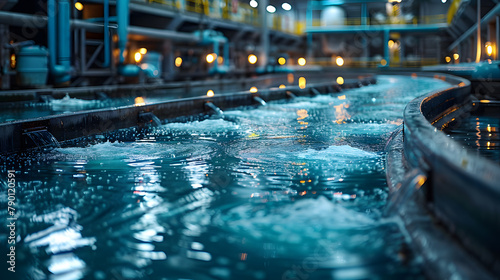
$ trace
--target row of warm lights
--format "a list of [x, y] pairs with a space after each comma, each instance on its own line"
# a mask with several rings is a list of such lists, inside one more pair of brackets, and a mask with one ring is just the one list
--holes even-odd
[[[486, 54], [490, 57], [493, 55], [494, 47], [492, 43], [490, 42], [486, 42], [485, 45]], [[456, 54], [453, 54], [453, 58], [456, 62], [460, 57], [458, 53], [454, 53]], [[449, 63], [450, 63], [452, 59], [450, 56], [446, 56], [445, 59], [446, 62]]]
[[[224, 62], [223, 57], [218, 57], [215, 53], [211, 53], [206, 55], [206, 61], [210, 64], [217, 60], [220, 65]], [[141, 48], [135, 52], [134, 57], [135, 62], [138, 63], [142, 60], [142, 58], [147, 52], [147, 48]], [[248, 57], [248, 62], [251, 64], [256, 64], [258, 60], [257, 56], [254, 54], [250, 54]], [[340, 55], [335, 58], [336, 65], [340, 67], [344, 65], [345, 61]], [[181, 57], [176, 57], [174, 61], [176, 67], [181, 67], [183, 61]], [[300, 66], [305, 66], [307, 62], [305, 58], [302, 57], [297, 60], [297, 64]], [[287, 61], [284, 57], [278, 57], [278, 65], [285, 65]], [[447, 63], [449, 58], [447, 57]], [[383, 60], [381, 64], [384, 64]]]
[[[299, 88], [304, 89], [306, 86], [306, 80], [304, 77], [300, 77], [298, 81], [299, 87]], [[215, 95], [214, 91], [210, 89], [210, 90], [207, 91], [207, 97], [212, 97]], [[342, 77], [338, 77], [337, 79], [337, 83], [340, 85], [342, 85], [344, 83], [344, 79]], [[249, 90], [250, 93], [256, 93], [258, 92], [258, 88], [256, 87], [251, 87]], [[281, 89], [285, 89], [286, 87], [286, 85], [282, 84], [277, 88]]]
[[[459, 57], [459, 54], [455, 53], [454, 55], [453, 53], [453, 58], [455, 61], [459, 59], [460, 55]], [[446, 62], [449, 63], [451, 62], [452, 58], [450, 56], [446, 56], [445, 59]]]
[[[219, 63], [223, 63], [223, 57], [218, 57], [215, 53], [211, 53], [206, 55], [206, 60], [208, 64], [213, 63], [217, 59]], [[149, 51], [145, 48], [141, 48], [135, 52], [134, 57], [135, 62], [138, 63], [142, 60], [142, 57]], [[251, 64], [256, 64], [258, 60], [257, 56], [254, 54], [250, 54], [248, 57], [248, 62]], [[177, 57], [174, 62], [176, 67], [180, 67], [183, 61], [181, 57]], [[297, 60], [298, 65], [302, 66], [306, 66], [306, 59], [302, 57]], [[278, 64], [282, 65], [286, 65], [286, 60], [283, 56], [278, 59]], [[337, 61], [337, 65], [341, 66], [345, 63], [340, 55], [336, 60]]]
[[[218, 59], [219, 64], [223, 62], [223, 58], [221, 57], [217, 57], [217, 55], [213, 53], [209, 53], [211, 54], [207, 54], [206, 59], [207, 63], [212, 63], [217, 59]], [[258, 60], [257, 56], [254, 54], [250, 54], [247, 59], [250, 64], [256, 64]], [[299, 66], [305, 66], [306, 62], [305, 58], [299, 58], [297, 62]], [[175, 66], [180, 67], [182, 63], [182, 58], [178, 57], [177, 57], [175, 61]], [[278, 57], [278, 64], [283, 65], [287, 64], [286, 63], [286, 59], [284, 57], [280, 57], [279, 59]], [[343, 59], [341, 63], [342, 65], [343, 63]]]
[[[286, 11], [289, 11], [293, 8], [292, 7], [288, 2], [287, 4], [286, 2], [281, 5], [282, 9]], [[268, 5], [266, 8], [266, 10], [270, 13], [275, 13], [277, 8], [272, 5]], [[257, 8], [258, 6], [258, 2], [255, 0], [251, 0], [249, 3], [252, 8]]]
[[[298, 81], [299, 87], [299, 88], [304, 89], [306, 86], [306, 78], [302, 77], [300, 77]], [[342, 85], [344, 84], [344, 78], [340, 76], [336, 79], [337, 84]], [[258, 88], [254, 86], [249, 89], [250, 94], [251, 93], [256, 93], [258, 92]], [[207, 97], [212, 97], [215, 95], [214, 91], [210, 89], [210, 90], [207, 91]], [[282, 83], [279, 87], [279, 89], [283, 89], [287, 87], [283, 84]], [[137, 105], [137, 100], [136, 103]]]

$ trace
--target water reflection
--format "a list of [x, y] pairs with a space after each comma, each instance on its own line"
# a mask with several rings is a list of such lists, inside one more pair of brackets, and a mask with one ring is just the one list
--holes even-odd
[[500, 125], [500, 121], [495, 118], [484, 116], [475, 116], [473, 113], [471, 116], [463, 119], [457, 120], [456, 124], [451, 127], [445, 129], [445, 132], [460, 143], [466, 148], [490, 159], [497, 162], [500, 162], [500, 156], [498, 152], [500, 145], [500, 136], [499, 131]]
[[357, 278], [400, 279], [421, 277], [417, 259], [400, 257], [406, 245], [403, 235], [395, 222], [382, 220], [380, 214], [386, 203], [387, 189], [385, 182], [383, 144], [400, 120], [402, 111], [408, 100], [425, 91], [443, 86], [442, 81], [399, 77], [381, 78], [376, 86], [345, 91], [340, 95], [324, 95], [311, 98], [298, 98], [289, 103], [271, 102], [267, 106], [252, 110], [237, 110], [225, 112], [225, 118], [200, 120], [184, 123], [169, 123], [150, 132], [145, 141], [127, 142], [105, 142], [83, 148], [56, 149], [48, 154], [45, 160], [32, 159], [21, 171], [28, 183], [41, 182], [38, 186], [20, 190], [20, 199], [26, 207], [23, 223], [26, 227], [26, 248], [20, 248], [25, 255], [33, 255], [32, 259], [19, 261], [26, 271], [37, 271], [41, 279], [57, 276], [92, 279], [278, 279], [297, 277], [312, 279], [348, 279]]

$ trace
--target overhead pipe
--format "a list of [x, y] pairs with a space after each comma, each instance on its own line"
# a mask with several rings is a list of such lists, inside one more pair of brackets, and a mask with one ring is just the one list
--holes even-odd
[[134, 34], [146, 36], [156, 38], [163, 39], [167, 39], [171, 40], [175, 42], [191, 42], [195, 43], [200, 41], [200, 37], [192, 34], [167, 30], [152, 28], [133, 26], [128, 26], [128, 34]]
[[48, 37], [49, 59], [49, 63], [50, 71], [54, 78], [54, 82], [57, 84], [62, 84], [67, 83], [71, 80], [70, 72], [71, 68], [70, 35], [70, 6], [68, 0], [57, 0], [57, 8], [56, 5], [56, 0], [48, 0]]

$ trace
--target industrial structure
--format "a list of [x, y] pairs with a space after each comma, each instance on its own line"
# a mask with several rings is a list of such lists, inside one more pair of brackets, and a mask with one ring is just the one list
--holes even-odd
[[0, 0], [0, 171], [7, 175], [0, 179], [1, 199], [9, 206], [0, 211], [0, 219], [16, 225], [0, 238], [10, 253], [0, 276], [16, 267], [20, 273], [3, 279], [419, 279], [497, 279], [500, 274], [500, 223], [500, 133], [500, 2], [493, 0], [39, 0]]
[[[499, 20], [497, 15], [500, 8], [492, 1], [385, 1], [335, 1], [253, 1], [247, 2], [222, 0], [125, 0], [121, 1], [103, 0], [82, 1], [54, 0], [31, 2], [11, 0], [2, 2], [0, 14], [1, 50], [1, 89], [87, 86], [129, 83], [160, 83], [174, 80], [203, 78], [215, 75], [243, 76], [258, 73], [287, 72], [297, 68], [306, 69], [314, 65], [333, 67], [409, 67], [497, 59]], [[476, 19], [481, 19], [479, 30]]]

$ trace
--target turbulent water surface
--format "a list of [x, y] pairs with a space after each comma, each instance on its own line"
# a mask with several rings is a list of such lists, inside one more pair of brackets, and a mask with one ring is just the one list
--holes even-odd
[[[412, 254], [396, 221], [381, 217], [388, 196], [384, 167], [384, 145], [391, 132], [402, 123], [402, 110], [410, 100], [429, 91], [448, 86], [442, 80], [389, 76], [380, 76], [377, 85], [311, 98], [298, 98], [292, 102], [275, 102], [259, 108], [227, 111], [224, 116], [183, 123], [168, 123], [149, 132], [147, 136], [131, 142], [106, 141], [85, 147], [61, 148], [24, 158], [13, 158], [2, 164], [2, 205], [7, 205], [6, 185], [7, 169], [15, 169], [17, 182], [16, 207], [17, 215], [16, 274], [8, 273], [6, 264], [2, 263], [1, 279], [326, 279], [422, 279], [418, 258]], [[1, 245], [7, 247], [7, 230], [4, 226], [0, 234]], [[8, 216], [7, 207], [1, 207], [0, 215], [3, 222]]]

